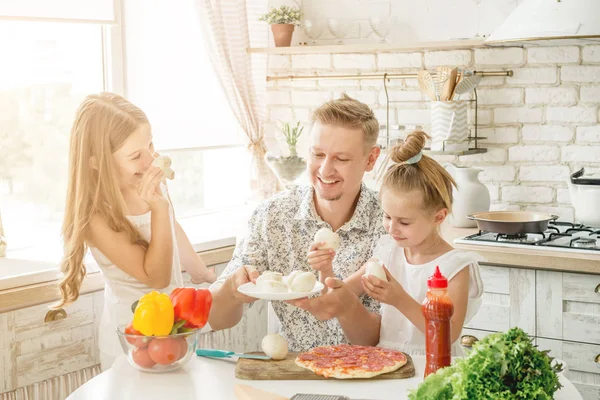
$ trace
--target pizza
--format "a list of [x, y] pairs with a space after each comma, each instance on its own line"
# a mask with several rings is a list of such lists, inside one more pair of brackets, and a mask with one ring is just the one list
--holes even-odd
[[348, 345], [344, 345], [325, 346], [317, 347], [305, 352], [299, 354], [295, 360], [296, 365], [310, 370], [317, 374], [327, 378], [346, 379], [354, 379], [369, 378], [397, 370], [407, 363], [407, 358], [405, 354], [399, 351], [376, 347], [368, 346]]

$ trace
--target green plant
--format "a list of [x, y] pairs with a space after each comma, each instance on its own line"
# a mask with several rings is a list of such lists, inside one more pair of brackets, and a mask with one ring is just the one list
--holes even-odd
[[519, 328], [513, 328], [508, 331], [491, 334], [475, 344], [467, 358], [459, 358], [453, 365], [441, 369], [430, 375], [407, 397], [411, 400], [463, 400], [478, 399], [501, 400], [523, 400], [527, 399], [544, 400], [551, 400], [554, 394], [561, 386], [557, 374], [563, 369], [561, 364], [552, 365], [552, 358], [548, 356], [548, 351], [540, 351], [533, 343], [533, 339]]
[[300, 137], [304, 128], [300, 126], [299, 120], [293, 128], [290, 123], [281, 123], [280, 129], [285, 136], [288, 147], [290, 151], [290, 156], [295, 157], [297, 156], [296, 147], [298, 138]]
[[301, 12], [299, 8], [283, 5], [278, 8], [273, 8], [267, 13], [263, 15], [258, 19], [261, 21], [265, 21], [270, 24], [291, 24], [298, 25], [301, 18]]

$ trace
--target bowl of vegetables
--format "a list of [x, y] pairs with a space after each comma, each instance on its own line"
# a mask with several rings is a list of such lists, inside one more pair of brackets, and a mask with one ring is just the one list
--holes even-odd
[[131, 307], [134, 311], [133, 321], [117, 327], [117, 335], [129, 362], [133, 367], [141, 371], [158, 373], [176, 370], [186, 364], [195, 352], [197, 345], [197, 335], [200, 329], [206, 324], [212, 303], [212, 296], [207, 289], [177, 288], [170, 295], [153, 291], [143, 296]]

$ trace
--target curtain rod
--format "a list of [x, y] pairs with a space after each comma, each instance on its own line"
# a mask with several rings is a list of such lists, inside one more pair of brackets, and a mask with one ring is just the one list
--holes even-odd
[[[396, 79], [417, 78], [417, 73], [381, 73], [377, 74], [355, 74], [333, 75], [291, 75], [271, 76], [267, 76], [266, 81], [287, 80], [332, 80], [355, 79], [361, 80], [366, 79], [383, 79], [384, 77], [390, 79]], [[513, 77], [513, 71], [509, 70], [507, 71], [473, 71], [474, 74], [484, 77], [493, 76], [504, 76]]]

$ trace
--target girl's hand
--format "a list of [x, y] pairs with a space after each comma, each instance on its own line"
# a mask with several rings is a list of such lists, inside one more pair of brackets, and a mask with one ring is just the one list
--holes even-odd
[[208, 267], [201, 273], [196, 275], [192, 275], [190, 272], [191, 283], [197, 285], [204, 283], [214, 283], [216, 280], [215, 267]]
[[313, 242], [310, 247], [307, 255], [307, 259], [310, 266], [315, 270], [320, 272], [322, 276], [327, 277], [334, 277], [333, 270], [332, 262], [335, 255], [335, 250], [331, 249], [327, 249], [319, 250], [321, 246], [325, 245], [325, 242]]
[[383, 269], [384, 269], [388, 282], [382, 280], [372, 275], [366, 276], [362, 275], [362, 284], [366, 293], [374, 299], [382, 303], [394, 306], [398, 309], [397, 305], [401, 302], [403, 297], [406, 293], [401, 285], [394, 278], [384, 265]]
[[167, 209], [169, 204], [167, 199], [162, 194], [160, 188], [160, 184], [164, 179], [164, 173], [160, 168], [151, 166], [145, 173], [138, 188], [139, 193], [141, 198], [149, 205], [151, 210], [154, 210], [166, 207]]

